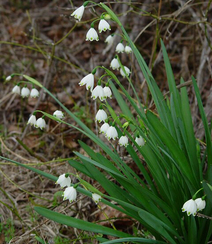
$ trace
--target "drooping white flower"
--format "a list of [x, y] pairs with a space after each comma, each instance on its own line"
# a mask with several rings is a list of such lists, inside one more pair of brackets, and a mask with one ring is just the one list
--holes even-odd
[[36, 121], [36, 127], [40, 128], [42, 130], [46, 128], [46, 122], [45, 121], [42, 117], [40, 118]]
[[105, 39], [105, 41], [108, 45], [112, 45], [112, 44], [114, 40], [114, 36], [110, 35]]
[[96, 31], [92, 26], [88, 31], [86, 35], [86, 41], [91, 41], [95, 40], [98, 41], [99, 39], [98, 35]]
[[34, 98], [39, 97], [39, 91], [35, 88], [33, 88], [30, 93], [30, 97]]
[[109, 23], [104, 19], [101, 19], [98, 26], [99, 33], [103, 32], [101, 31], [111, 30]]
[[111, 61], [110, 66], [113, 70], [117, 69], [117, 71], [120, 67], [120, 65], [117, 58], [115, 58]]
[[204, 200], [201, 199], [203, 198], [199, 198], [195, 199], [195, 202], [197, 206], [197, 211], [200, 211], [204, 209], [206, 205], [206, 201]]
[[59, 119], [63, 119], [64, 117], [64, 115], [62, 111], [58, 110], [57, 110], [53, 113], [53, 117], [54, 116]]
[[140, 147], [144, 146], [145, 142], [143, 138], [143, 137], [140, 136], [135, 138], [135, 141]]
[[75, 200], [76, 200], [77, 194], [77, 192], [75, 188], [73, 187], [67, 187], [64, 192], [63, 195], [63, 200], [67, 200], [67, 198], [70, 202], [70, 203]]
[[92, 196], [92, 198], [96, 204], [100, 201], [101, 201], [101, 196], [95, 193], [93, 193]]
[[27, 87], [23, 87], [21, 90], [21, 95], [23, 98], [28, 97], [29, 97], [30, 93], [30, 91]]
[[107, 131], [109, 127], [110, 127], [108, 123], [104, 123], [100, 128], [100, 133], [106, 134]]
[[107, 115], [105, 111], [103, 109], [99, 109], [96, 115], [95, 120], [97, 120], [99, 123], [103, 121], [104, 123], [107, 118]]
[[6, 79], [6, 81], [10, 81], [12, 78], [12, 76], [7, 76]]
[[112, 139], [115, 140], [118, 136], [118, 134], [116, 128], [114, 126], [110, 126], [106, 132], [106, 136], [108, 139], [108, 140]]
[[94, 82], [94, 75], [91, 73], [87, 75], [80, 81], [79, 85], [81, 86], [86, 85], [86, 89], [91, 91], [93, 90]]
[[21, 90], [19, 86], [17, 85], [13, 87], [12, 92], [12, 93], [20, 95], [21, 94]]
[[82, 6], [76, 9], [71, 15], [71, 16], [75, 16], [73, 17], [79, 21], [81, 21], [81, 19], [83, 15], [85, 7], [82, 5]]
[[56, 182], [56, 184], [60, 184], [61, 188], [66, 187], [70, 187], [71, 181], [71, 179], [68, 175], [66, 178], [66, 174], [63, 174], [59, 176]]
[[197, 210], [197, 206], [196, 202], [192, 199], [189, 199], [191, 200], [186, 201], [183, 206], [182, 208], [182, 212], [187, 212], [187, 215], [190, 216], [192, 214], [194, 217], [196, 214]]
[[95, 100], [98, 96], [101, 101], [105, 100], [105, 96], [104, 91], [102, 87], [103, 86], [98, 85], [93, 89], [91, 97], [92, 98]]
[[[120, 69], [120, 74], [124, 77], [126, 77], [127, 74], [128, 77], [131, 72], [129, 68], [125, 66], [123, 66], [124, 70], [121, 68]], [[124, 73], [126, 72], [126, 74]], [[125, 72], [124, 71], [125, 69]]]
[[110, 88], [111, 87], [105, 86], [103, 89], [104, 93], [106, 97], [112, 98], [112, 92]]
[[132, 50], [130, 46], [125, 46], [125, 51], [127, 54], [132, 53]]
[[121, 43], [119, 43], [116, 47], [116, 52], [119, 53], [123, 53], [125, 49], [123, 44]]
[[121, 146], [127, 147], [128, 145], [128, 137], [126, 136], [121, 136], [118, 143], [119, 143], [120, 147]]
[[36, 124], [36, 116], [35, 115], [31, 115], [27, 123], [28, 124], [33, 125], [35, 128]]

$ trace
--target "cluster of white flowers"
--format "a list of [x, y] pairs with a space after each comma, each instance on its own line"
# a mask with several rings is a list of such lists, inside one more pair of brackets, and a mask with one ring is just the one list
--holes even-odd
[[191, 199], [185, 202], [182, 208], [182, 212], [187, 212], [188, 217], [189, 216], [191, 215], [195, 216], [198, 211], [200, 211], [204, 209], [206, 205], [206, 201], [201, 198], [198, 198], [194, 200], [192, 199]]
[[[33, 114], [32, 114], [29, 119], [27, 123], [28, 124], [29, 124], [37, 128], [40, 128], [42, 130], [46, 128], [47, 126], [45, 121], [43, 117], [44, 117], [44, 116], [38, 119], [35, 118], [37, 117]], [[58, 110], [56, 110], [53, 114], [53, 116], [59, 119], [63, 119], [64, 117], [64, 115], [62, 111]]]
[[[75, 188], [76, 187], [71, 186], [71, 179], [68, 175], [68, 174], [63, 173], [65, 174], [60, 175], [57, 180], [56, 183], [57, 184], [59, 184], [61, 188], [62, 188], [66, 187], [63, 193], [63, 200], [69, 200], [70, 203], [76, 200], [77, 196], [77, 192]], [[98, 201], [101, 201], [101, 196], [95, 193], [93, 193], [92, 196], [92, 198], [96, 204], [100, 202]]]
[[[97, 32], [94, 27], [94, 22], [93, 24], [92, 22], [91, 27], [88, 31], [86, 35], [86, 41], [99, 41], [99, 37]], [[81, 21], [82, 17], [84, 13], [85, 7], [88, 3], [89, 2], [85, 2], [85, 3], [74, 11], [71, 15], [72, 16], [79, 21]], [[102, 15], [98, 25], [98, 29], [99, 33], [103, 33], [101, 32], [103, 31], [111, 30], [110, 24], [105, 20], [103, 15]], [[105, 40], [105, 41], [109, 43], [110, 42], [111, 44], [112, 39], [112, 35]]]
[[26, 97], [30, 97], [35, 98], [39, 97], [39, 91], [35, 88], [34, 88], [30, 91], [28, 87], [24, 87], [21, 89], [19, 85], [15, 85], [12, 90], [12, 93], [20, 95], [24, 98]]
[[116, 51], [117, 53], [121, 53], [126, 52], [127, 54], [132, 53], [132, 51], [131, 47], [127, 45], [124, 47], [125, 46], [121, 43], [118, 43], [116, 47]]
[[57, 181], [56, 182], [57, 185], [58, 183], [61, 187], [62, 188], [66, 187], [65, 191], [63, 193], [63, 200], [69, 200], [70, 203], [76, 200], [77, 196], [77, 192], [75, 188], [72, 186], [71, 185], [71, 179], [68, 175], [64, 174], [63, 174], [59, 176]]

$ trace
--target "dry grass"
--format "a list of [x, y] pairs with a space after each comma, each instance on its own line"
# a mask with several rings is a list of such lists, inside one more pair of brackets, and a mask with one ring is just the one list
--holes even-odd
[[[108, 67], [113, 56], [115, 47], [108, 50], [104, 43], [107, 34], [102, 34], [98, 43], [91, 43], [85, 42], [85, 34], [89, 27], [93, 17], [101, 14], [101, 9], [97, 8], [95, 13], [91, 8], [85, 14], [82, 24], [75, 24], [75, 20], [68, 17], [73, 10], [69, 1], [9, 1], [2, 0], [0, 8], [0, 33], [1, 38], [0, 67], [1, 80], [0, 87], [0, 103], [1, 155], [28, 164], [57, 176], [65, 172], [71, 172], [74, 170], [68, 166], [66, 158], [74, 157], [73, 150], [80, 150], [76, 140], [81, 139], [91, 146], [91, 142], [76, 131], [48, 120], [48, 130], [43, 132], [27, 126], [28, 117], [36, 108], [51, 113], [58, 109], [56, 103], [43, 92], [39, 99], [23, 99], [10, 93], [14, 83], [19, 82], [18, 78], [13, 79], [11, 83], [5, 82], [5, 77], [13, 73], [23, 73], [35, 78], [41, 82], [49, 89], [71, 110], [78, 114], [83, 121], [95, 131], [96, 126], [93, 120], [95, 112], [95, 107], [88, 94], [85, 97], [85, 88], [78, 85], [79, 80], [97, 65], [103, 65]], [[144, 0], [142, 5], [139, 1], [130, 4], [129, 0], [122, 4], [109, 1], [113, 9], [120, 17], [131, 37], [138, 47], [152, 71], [158, 84], [165, 94], [168, 90], [160, 46], [159, 37], [164, 40], [174, 71], [178, 85], [182, 76], [188, 83], [193, 118], [197, 137], [202, 140], [204, 135], [192, 88], [189, 81], [192, 74], [196, 77], [200, 88], [208, 120], [212, 118], [212, 67], [212, 46], [211, 42], [212, 30], [212, 8], [207, 1], [200, 2], [194, 1], [171, 0], [162, 1]], [[40, 205], [52, 208], [59, 212], [86, 220], [93, 221], [103, 220], [100, 212], [89, 198], [80, 195], [78, 201], [70, 205], [59, 197], [57, 203], [54, 207], [54, 194], [60, 189], [51, 182], [27, 170], [5, 162], [0, 162], [0, 191], [0, 218], [1, 224], [6, 225], [6, 221], [9, 217], [13, 222], [15, 233], [10, 243], [40, 243], [35, 239], [35, 235], [50, 243], [55, 243], [55, 236], [71, 238], [71, 244], [75, 238], [77, 243], [95, 243], [95, 240], [82, 239], [85, 233], [53, 222], [36, 215], [32, 206]], [[141, 72], [132, 57], [133, 71], [133, 81], [143, 103], [154, 108]], [[119, 221], [120, 229], [128, 228], [133, 224], [129, 221], [128, 226], [123, 226], [124, 221]], [[126, 55], [122, 55], [122, 60], [125, 65], [130, 61]], [[0, 236], [0, 243], [6, 243], [4, 231]], [[106, 210], [109, 216], [123, 217], [111, 211]], [[73, 1], [74, 6], [80, 6], [80, 1]], [[112, 26], [112, 31], [117, 32], [116, 26]], [[116, 38], [116, 44], [121, 39]], [[115, 101], [110, 102], [115, 106]], [[96, 75], [100, 76], [101, 72]]]

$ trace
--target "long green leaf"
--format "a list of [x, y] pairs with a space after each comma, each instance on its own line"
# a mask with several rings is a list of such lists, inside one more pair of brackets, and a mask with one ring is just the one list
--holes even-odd
[[207, 148], [206, 148], [208, 160], [207, 177], [208, 180], [211, 185], [212, 183], [212, 143], [210, 131], [207, 120], [203, 106], [200, 94], [196, 81], [194, 77], [192, 77], [192, 80], [196, 96], [202, 120], [204, 126], [206, 142]]
[[101, 234], [119, 237], [129, 237], [132, 236], [128, 234], [123, 232], [112, 229], [93, 223], [92, 223], [85, 221], [72, 217], [64, 215], [63, 214], [52, 211], [51, 210], [40, 207], [34, 207], [34, 210], [41, 215], [49, 219], [61, 224], [73, 227], [79, 229], [91, 232], [99, 233]]
[[157, 244], [165, 244], [166, 242], [159, 241], [148, 239], [141, 238], [137, 237], [131, 237], [127, 238], [122, 238], [114, 240], [103, 242], [105, 244], [121, 243], [126, 242], [134, 243], [134, 242], [138, 243], [142, 243]]

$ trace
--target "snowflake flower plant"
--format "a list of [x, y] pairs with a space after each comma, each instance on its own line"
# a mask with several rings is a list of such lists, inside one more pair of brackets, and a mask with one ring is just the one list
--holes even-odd
[[86, 35], [86, 41], [95, 41], [93, 40], [99, 41], [99, 38], [97, 33], [95, 29], [91, 26], [91, 27], [88, 31]]
[[27, 87], [23, 87], [21, 90], [21, 95], [23, 98], [28, 97], [29, 97], [30, 93], [30, 91]]
[[66, 188], [63, 194], [63, 200], [69, 200], [70, 203], [76, 200], [77, 194], [77, 192], [75, 188], [71, 186], [70, 186]]
[[106, 84], [106, 85], [103, 89], [105, 96], [105, 97], [112, 98], [112, 92], [108, 84]]
[[10, 81], [12, 78], [12, 76], [7, 76], [6, 79], [6, 81]]
[[141, 147], [144, 146], [145, 142], [143, 138], [144, 137], [138, 136], [135, 138], [135, 142]]
[[21, 90], [19, 85], [15, 85], [12, 90], [12, 93], [20, 95], [21, 94]]
[[32, 125], [32, 126], [36, 127], [36, 117], [33, 113], [33, 115], [31, 115], [27, 123], [28, 124]]
[[108, 45], [112, 45], [114, 41], [114, 36], [113, 35], [109, 35], [105, 40], [105, 41]]
[[126, 136], [121, 136], [118, 143], [121, 147], [122, 146], [126, 147], [130, 144], [128, 142], [128, 137]]
[[116, 52], [119, 53], [123, 53], [125, 49], [123, 44], [121, 43], [119, 43], [116, 47]]
[[106, 137], [109, 141], [111, 139], [116, 140], [114, 139], [118, 138], [118, 134], [116, 128], [114, 126], [110, 126], [107, 130], [106, 133]]
[[95, 193], [93, 193], [92, 196], [92, 198], [96, 204], [100, 202], [98, 201], [101, 201], [101, 196]]
[[67, 174], [63, 174], [59, 176], [55, 184], [59, 184], [61, 188], [68, 187], [70, 187], [71, 181], [71, 179]]
[[46, 123], [43, 117], [39, 118], [36, 122], [36, 127], [41, 129], [42, 130], [46, 128]]
[[106, 121], [100, 128], [100, 133], [106, 134], [107, 131], [110, 126], [109, 125]]
[[113, 59], [110, 64], [110, 67], [114, 70], [118, 70], [120, 67], [120, 65], [117, 58], [116, 57], [114, 58]]
[[83, 5], [76, 9], [71, 15], [72, 16], [79, 21], [81, 21], [82, 17], [84, 13], [85, 8], [88, 3], [88, 1], [86, 1]]
[[92, 91], [94, 86], [94, 77], [95, 71], [96, 70], [92, 71], [93, 72], [87, 75], [80, 81], [79, 85], [81, 86], [86, 85], [86, 89]]
[[201, 198], [197, 198], [196, 200], [195, 198], [195, 202], [197, 206], [197, 211], [199, 211], [203, 210], [206, 206], [206, 201]]
[[127, 54], [132, 53], [132, 51], [131, 47], [127, 45], [126, 47], [125, 45], [125, 49], [124, 49]]
[[92, 93], [91, 98], [95, 99], [94, 100], [99, 97], [99, 98], [101, 101], [105, 100], [106, 96], [105, 97], [104, 91], [101, 85], [97, 85], [93, 90]]
[[107, 118], [107, 115], [105, 111], [103, 110], [101, 106], [100, 107], [100, 108], [97, 113], [95, 117], [95, 120], [99, 122], [99, 123], [103, 121], [104, 123]]
[[102, 31], [106, 32], [104, 31], [111, 30], [109, 23], [103, 18], [102, 18], [99, 23], [98, 26], [99, 33], [101, 33]]
[[35, 88], [33, 88], [30, 93], [30, 97], [35, 98], [39, 97], [39, 91]]
[[62, 111], [58, 110], [57, 110], [53, 113], [53, 117], [54, 116], [59, 119], [63, 119], [64, 117], [64, 115]]
[[197, 211], [197, 206], [196, 202], [192, 199], [189, 200], [184, 203], [184, 204], [182, 208], [182, 212], [187, 212], [188, 217], [189, 216], [191, 215], [195, 216]]
[[[124, 68], [120, 68], [120, 74], [124, 77], [126, 77], [126, 75], [129, 76], [131, 72], [129, 68], [125, 66], [122, 67]], [[124, 71], [125, 69], [125, 73]]]

